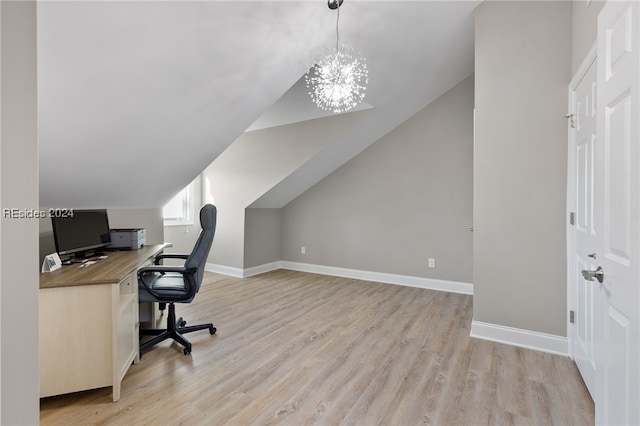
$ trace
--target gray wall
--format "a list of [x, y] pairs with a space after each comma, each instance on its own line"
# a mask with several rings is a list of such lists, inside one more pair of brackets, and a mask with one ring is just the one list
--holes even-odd
[[162, 209], [155, 208], [147, 209], [126, 209], [118, 208], [116, 209], [108, 209], [109, 223], [111, 228], [146, 228], [146, 244], [150, 245], [157, 244], [161, 244], [165, 242]]
[[204, 197], [206, 202], [211, 202], [218, 207], [218, 223], [214, 246], [209, 258], [210, 263], [237, 268], [243, 268], [245, 264], [245, 210], [255, 201], [333, 142], [338, 140], [364, 118], [368, 111], [360, 111], [352, 113], [312, 120], [245, 133], [230, 145], [203, 173]]
[[[282, 260], [354, 269], [467, 282], [472, 280], [472, 227], [473, 105], [473, 75], [449, 91], [283, 208], [282, 213]], [[427, 268], [427, 259], [436, 258], [436, 269]], [[306, 255], [301, 255], [300, 246], [306, 247]]]
[[567, 111], [567, 89], [571, 74], [571, 30], [572, 2], [519, 2], [484, 2], [476, 9], [474, 203], [474, 320], [562, 336], [566, 336], [566, 202], [567, 124], [563, 116]]
[[245, 210], [245, 239], [244, 268], [248, 268], [278, 261], [282, 259], [281, 254], [281, 209], [259, 208], [249, 208]]
[[[36, 219], [10, 219], [3, 214], [0, 223], [0, 251], [1, 255], [0, 284], [0, 348], [0, 425], [33, 425], [39, 423], [38, 314], [39, 281], [38, 244], [38, 228]], [[6, 2], [0, 3], [1, 75], [1, 99], [0, 192], [2, 208], [38, 209], [38, 153], [37, 130], [36, 51], [36, 2]]]
[[[244, 210], [244, 224], [242, 228], [244, 235], [244, 241], [243, 268], [248, 268], [281, 260], [280, 251], [281, 214], [280, 209], [258, 208], [249, 208]], [[197, 216], [193, 225], [164, 226], [164, 235], [165, 241], [170, 242], [173, 246], [167, 249], [167, 253], [190, 253], [199, 234], [201, 228]], [[197, 212], [203, 203], [202, 176], [199, 176], [194, 182], [195, 207]], [[219, 231], [223, 225], [218, 224], [212, 249], [209, 257], [209, 261], [215, 258], [217, 251], [222, 250], [224, 244], [219, 236]]]
[[[162, 213], [162, 209], [108, 209], [109, 222], [110, 228], [146, 228], [146, 242], [148, 245], [157, 244], [162, 244], [165, 240]], [[46, 255], [55, 252], [55, 244], [53, 238], [52, 226], [50, 218], [44, 218], [39, 220], [39, 252], [40, 264]], [[40, 208], [46, 211], [48, 208]]]

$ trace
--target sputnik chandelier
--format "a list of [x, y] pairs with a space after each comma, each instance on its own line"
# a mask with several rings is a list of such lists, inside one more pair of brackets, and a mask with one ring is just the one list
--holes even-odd
[[305, 75], [305, 81], [311, 97], [314, 102], [319, 108], [337, 113], [345, 112], [355, 107], [363, 100], [368, 82], [368, 70], [365, 58], [348, 45], [339, 43], [339, 22], [340, 10], [343, 0], [328, 0], [328, 8], [337, 9], [336, 30], [336, 47], [330, 50], [325, 48], [318, 56], [314, 66], [309, 69]]

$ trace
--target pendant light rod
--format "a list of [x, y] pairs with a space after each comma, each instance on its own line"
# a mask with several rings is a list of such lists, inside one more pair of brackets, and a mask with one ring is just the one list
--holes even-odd
[[[340, 5], [341, 1], [340, 0], [336, 0], [335, 2], [337, 11], [336, 28], [336, 53], [338, 52], [339, 46], [339, 25], [340, 9]], [[327, 1], [331, 2], [331, 0]]]
[[344, 0], [328, 0], [327, 2], [329, 9], [333, 10], [337, 9], [336, 28], [336, 52], [338, 51], [339, 47], [339, 30], [338, 26], [339, 24], [340, 10], [340, 6], [342, 6]]

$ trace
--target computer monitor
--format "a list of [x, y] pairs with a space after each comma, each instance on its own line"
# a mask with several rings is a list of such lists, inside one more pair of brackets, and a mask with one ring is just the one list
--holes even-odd
[[93, 255], [99, 249], [109, 246], [111, 242], [108, 218], [106, 209], [97, 209], [93, 210], [74, 210], [72, 216], [62, 217], [52, 217], [52, 224], [55, 244], [57, 253], [62, 257], [70, 258], [73, 257], [85, 257]]

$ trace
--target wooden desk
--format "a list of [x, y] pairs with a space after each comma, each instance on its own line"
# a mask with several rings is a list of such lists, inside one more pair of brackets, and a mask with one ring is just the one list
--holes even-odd
[[165, 248], [163, 244], [144, 247], [138, 250], [124, 251], [107, 253], [108, 257], [86, 267], [81, 267], [77, 264], [68, 265], [56, 271], [40, 275], [39, 309], [40, 397], [49, 396], [108, 386], [113, 386], [113, 402], [120, 399], [120, 384], [131, 364], [139, 362], [139, 336], [137, 268], [152, 263], [153, 258]]

